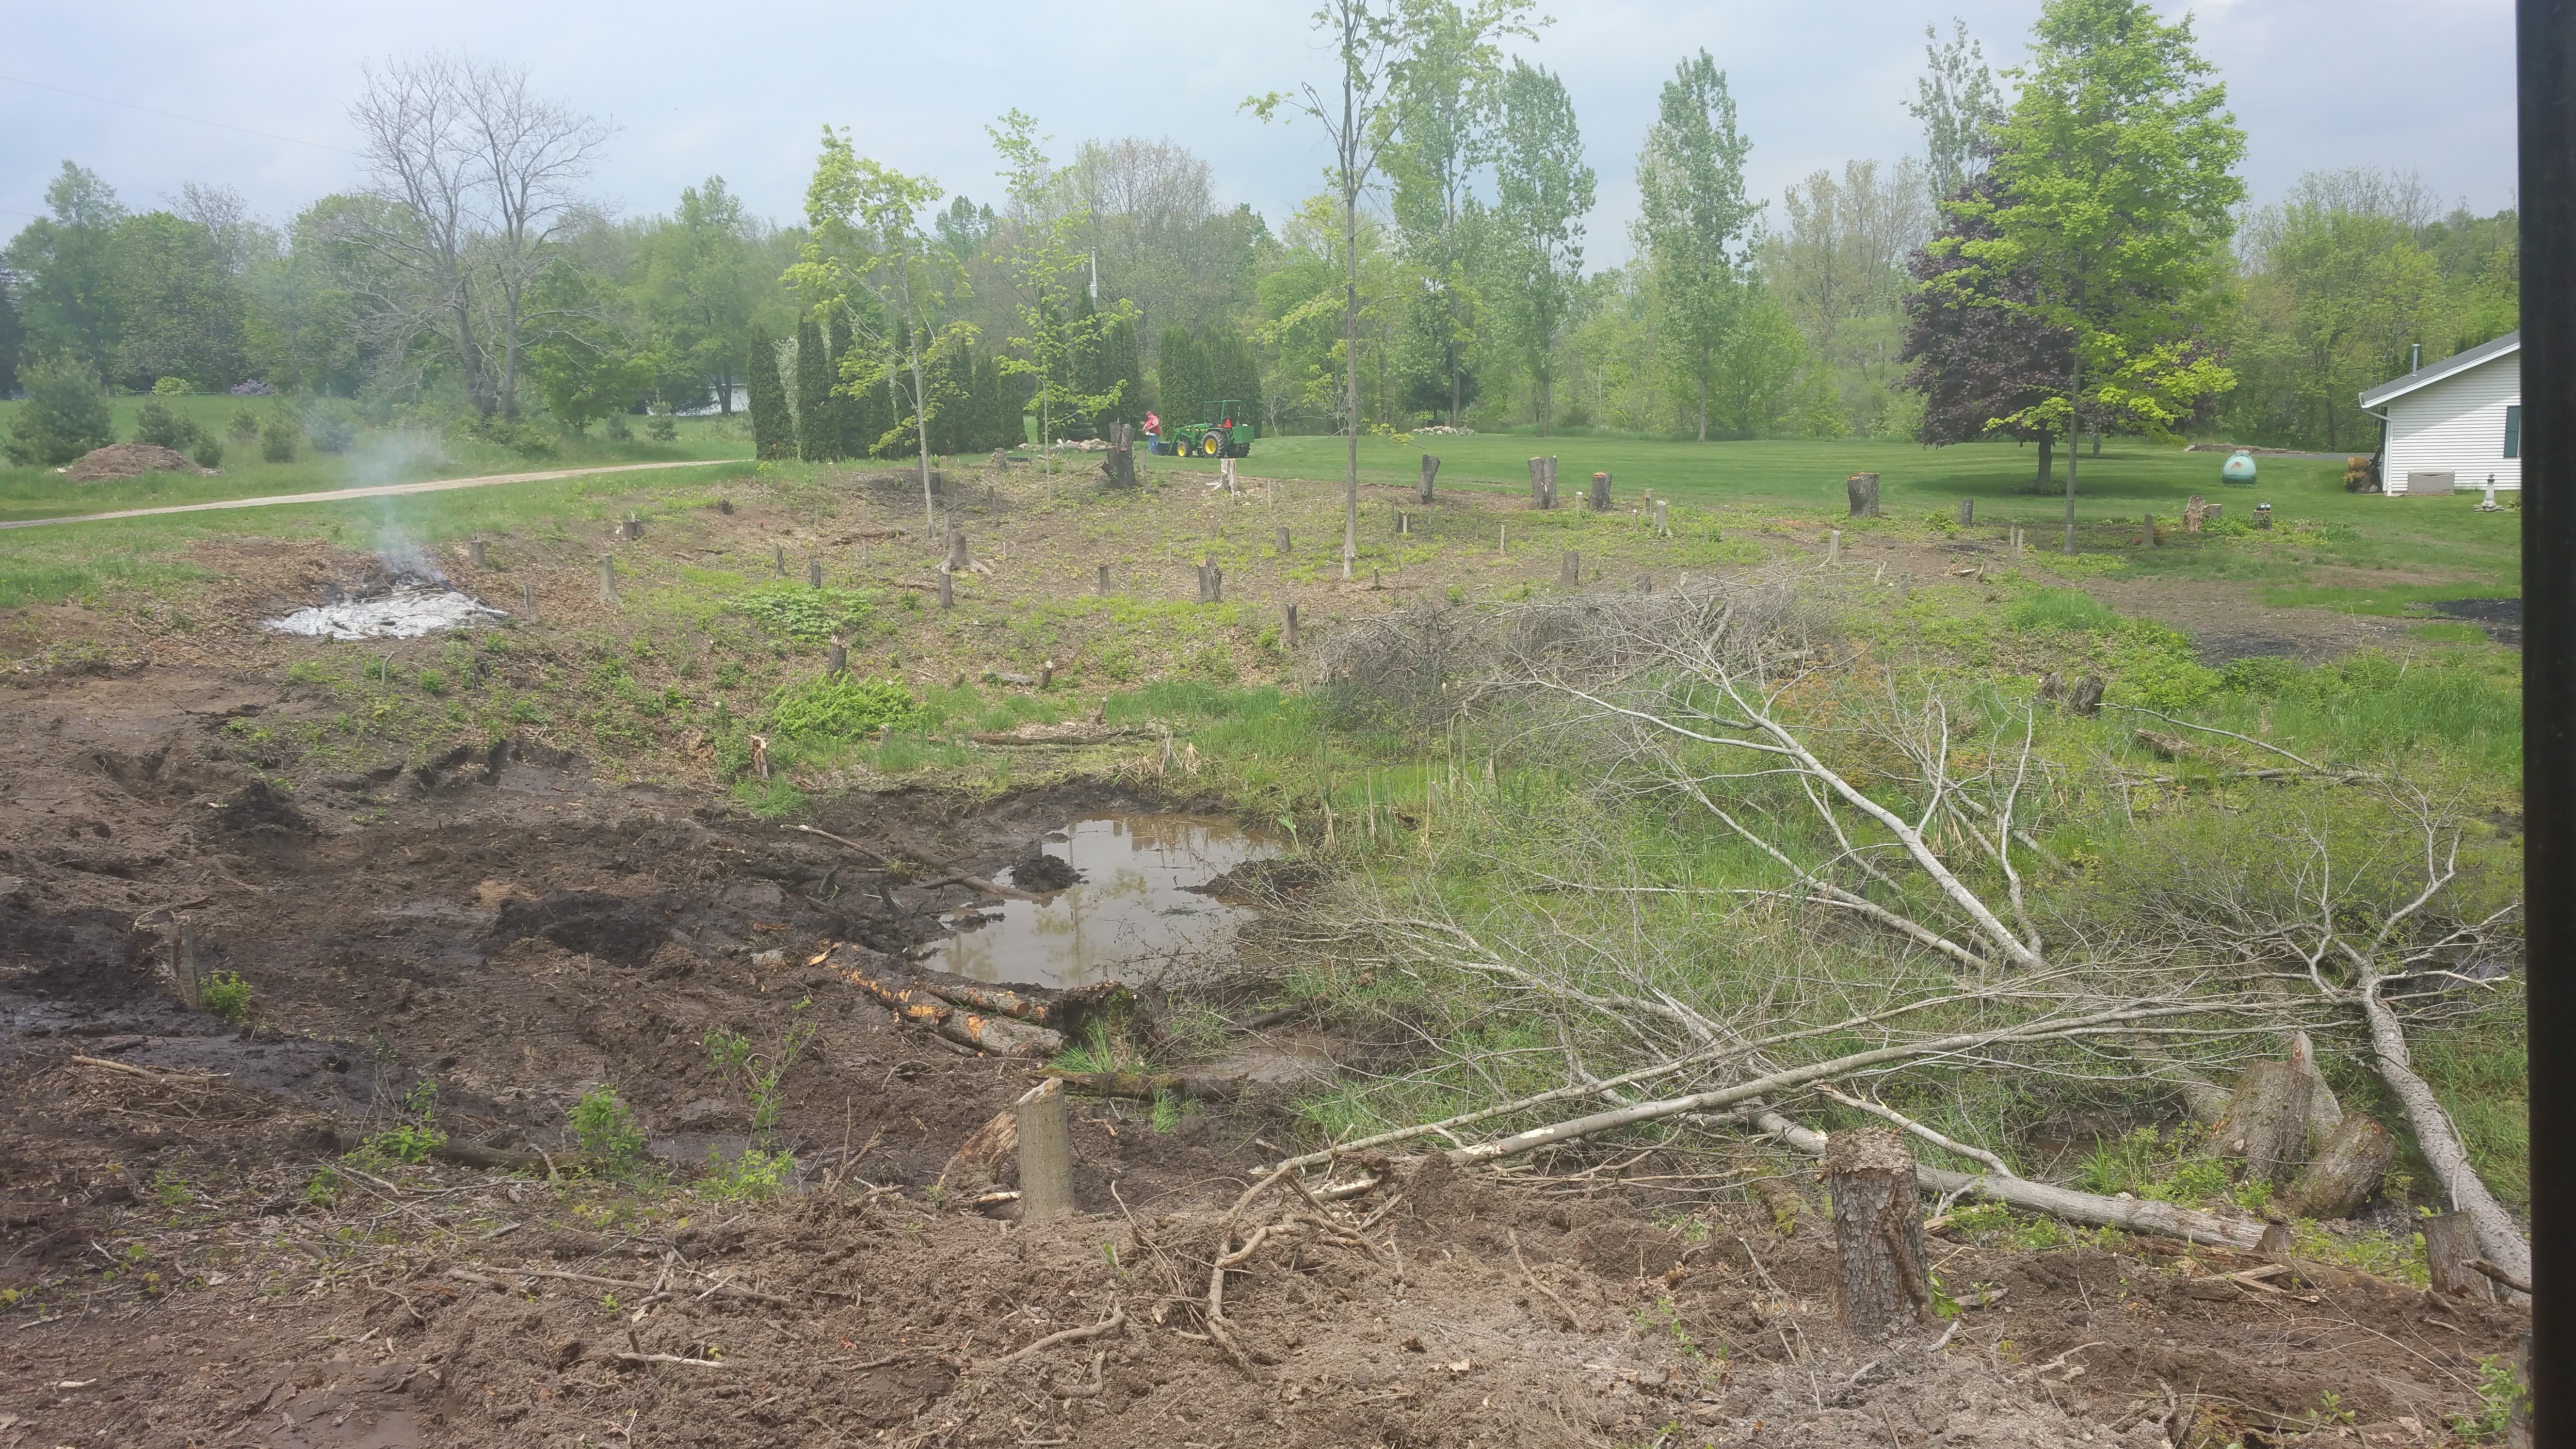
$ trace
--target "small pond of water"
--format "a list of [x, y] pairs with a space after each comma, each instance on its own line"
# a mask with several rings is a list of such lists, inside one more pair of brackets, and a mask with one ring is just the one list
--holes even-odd
[[[1236, 931], [1251, 912], [1191, 890], [1242, 864], [1280, 854], [1281, 844], [1221, 816], [1137, 815], [1083, 820], [1046, 838], [1041, 848], [1071, 865], [1082, 879], [1040, 901], [1005, 900], [997, 913], [988, 907], [958, 911], [947, 917], [955, 933], [923, 948], [919, 960], [930, 968], [973, 979], [1063, 988], [1107, 980], [1141, 982], [1230, 953]], [[1014, 884], [1008, 872], [997, 881]]]

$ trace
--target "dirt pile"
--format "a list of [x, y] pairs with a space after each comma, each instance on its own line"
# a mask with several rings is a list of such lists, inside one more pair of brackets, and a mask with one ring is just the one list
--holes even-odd
[[108, 445], [85, 454], [70, 466], [69, 475], [74, 482], [112, 481], [137, 477], [150, 472], [167, 472], [211, 476], [177, 451], [156, 445], [130, 442]]

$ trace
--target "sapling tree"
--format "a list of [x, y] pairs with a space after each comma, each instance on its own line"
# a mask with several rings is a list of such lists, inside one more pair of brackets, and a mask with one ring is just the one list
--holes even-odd
[[1324, 128], [1335, 155], [1327, 173], [1340, 203], [1344, 281], [1343, 322], [1344, 401], [1347, 436], [1343, 578], [1352, 578], [1357, 551], [1359, 400], [1358, 379], [1360, 199], [1401, 124], [1402, 96], [1397, 83], [1421, 36], [1401, 5], [1370, 0], [1328, 0], [1314, 15], [1314, 24], [1331, 36], [1340, 73], [1334, 86], [1303, 84], [1295, 95], [1275, 91], [1246, 99], [1242, 106], [1266, 122], [1287, 110], [1307, 116]]
[[[926, 235], [924, 217], [942, 200], [942, 190], [932, 178], [905, 174], [856, 154], [847, 132], [825, 128], [821, 154], [805, 200], [810, 235], [787, 279], [810, 294], [846, 301], [864, 289], [873, 291], [895, 334], [884, 363], [856, 345], [845, 350], [835, 390], [847, 397], [886, 381], [889, 366], [899, 373], [894, 380], [911, 405], [894, 427], [913, 434], [927, 527], [937, 527], [930, 474], [929, 425], [940, 401], [929, 394], [927, 360], [935, 363], [972, 342], [976, 330], [960, 320], [940, 326], [935, 317], [948, 298], [964, 287], [964, 272], [952, 249]], [[871, 452], [892, 440], [893, 432], [867, 442]]]

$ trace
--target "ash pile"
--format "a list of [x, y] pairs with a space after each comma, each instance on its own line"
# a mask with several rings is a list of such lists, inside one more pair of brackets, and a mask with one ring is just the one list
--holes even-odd
[[491, 626], [507, 621], [509, 614], [454, 588], [434, 563], [416, 549], [377, 555], [369, 569], [357, 579], [325, 585], [322, 602], [263, 620], [263, 627], [281, 634], [349, 640], [414, 638], [451, 630]]

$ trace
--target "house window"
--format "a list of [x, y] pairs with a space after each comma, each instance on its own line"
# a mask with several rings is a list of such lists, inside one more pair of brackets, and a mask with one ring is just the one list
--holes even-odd
[[2507, 459], [2518, 459], [2521, 436], [2521, 405], [2507, 405], [2503, 451], [2502, 456]]

